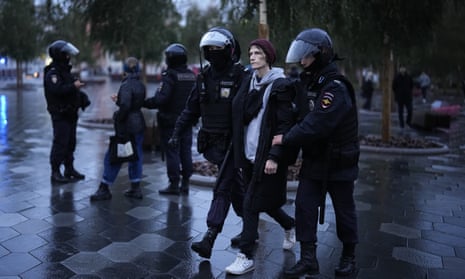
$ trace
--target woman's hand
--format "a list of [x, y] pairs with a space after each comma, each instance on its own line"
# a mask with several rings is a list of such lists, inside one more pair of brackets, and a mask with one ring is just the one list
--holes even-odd
[[275, 174], [277, 171], [278, 164], [274, 161], [270, 159], [269, 158], [266, 162], [265, 169], [265, 171], [264, 169], [265, 174]]

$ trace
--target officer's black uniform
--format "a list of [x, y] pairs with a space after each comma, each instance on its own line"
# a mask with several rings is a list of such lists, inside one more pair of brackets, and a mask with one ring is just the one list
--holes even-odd
[[[145, 100], [144, 106], [148, 108], [158, 108], [157, 118], [161, 139], [162, 146], [166, 156], [166, 162], [167, 172], [170, 183], [168, 187], [159, 191], [160, 194], [188, 194], [189, 188], [189, 180], [193, 172], [192, 159], [192, 129], [186, 128], [184, 133], [180, 135], [178, 147], [169, 146], [168, 142], [172, 135], [177, 118], [184, 109], [187, 99], [195, 83], [196, 76], [186, 65], [187, 58], [185, 50], [183, 46], [179, 44], [174, 44], [169, 46], [165, 52], [168, 69], [162, 73], [162, 82], [154, 97]], [[179, 187], [180, 177], [182, 173], [182, 179], [181, 188]]]
[[[359, 151], [357, 110], [354, 91], [352, 86], [346, 78], [340, 74], [333, 60], [331, 40], [324, 31], [317, 29], [311, 29], [300, 33], [311, 37], [310, 42], [317, 42], [320, 37], [326, 41], [320, 45], [316, 44], [316, 52], [309, 54], [316, 57], [309, 69], [305, 69], [300, 76], [301, 81], [298, 87], [296, 104], [299, 110], [298, 123], [287, 133], [283, 136], [282, 145], [301, 146], [303, 162], [300, 171], [300, 179], [296, 199], [296, 238], [301, 244], [301, 259], [295, 266], [285, 272], [286, 275], [299, 276], [306, 274], [317, 274], [319, 270], [316, 254], [318, 208], [324, 206], [324, 202], [327, 192], [331, 197], [336, 217], [336, 227], [337, 235], [344, 245], [340, 266], [336, 270], [336, 275], [341, 276], [353, 274], [355, 270], [355, 246], [358, 241], [357, 220], [353, 196], [354, 182], [358, 175], [358, 167]], [[308, 37], [297, 37], [295, 47], [305, 43]], [[323, 50], [328, 56], [324, 57]]]
[[233, 155], [230, 151], [232, 127], [232, 102], [246, 74], [243, 66], [237, 63], [240, 56], [240, 48], [238, 42], [228, 30], [220, 27], [214, 27], [204, 34], [200, 42], [205, 58], [212, 65], [207, 67], [198, 75], [195, 87], [190, 96], [183, 111], [177, 120], [173, 136], [174, 140], [182, 131], [196, 123], [201, 117], [201, 128], [197, 137], [198, 150], [206, 159], [219, 167], [220, 173], [215, 186], [213, 198], [207, 218], [208, 230], [201, 241], [192, 243], [191, 248], [201, 256], [206, 258], [210, 258], [213, 245], [218, 233], [221, 232], [231, 203], [234, 210], [238, 216], [242, 216], [243, 201], [245, 190], [240, 170], [235, 167]]
[[[221, 167], [230, 146], [232, 135], [232, 113], [231, 109], [232, 101], [245, 74], [243, 65], [235, 64], [222, 73], [215, 73], [211, 67], [207, 67], [197, 78], [197, 83], [189, 98], [185, 108], [179, 117], [177, 121], [175, 130], [185, 130], [185, 127], [191, 127], [201, 116], [201, 128], [198, 134], [198, 152], [203, 154], [207, 160]], [[238, 169], [234, 168], [233, 157], [231, 154], [223, 167], [223, 172], [217, 186], [214, 190], [214, 197], [207, 218], [207, 224], [209, 228], [217, 228], [217, 232], [221, 232], [229, 207], [231, 203], [238, 217], [242, 215], [242, 203], [244, 195], [244, 187], [242, 179]]]
[[[64, 183], [76, 179], [84, 179], [84, 175], [76, 171], [73, 165], [76, 142], [76, 132], [78, 117], [78, 109], [82, 107], [83, 111], [90, 103], [87, 95], [78, 89], [73, 83], [77, 80], [71, 73], [71, 65], [69, 65], [69, 55], [73, 55], [73, 48], [77, 51], [71, 44], [64, 41], [55, 41], [49, 48], [49, 53], [53, 60], [51, 64], [45, 67], [44, 72], [44, 87], [47, 104], [47, 109], [51, 116], [53, 128], [53, 142], [50, 155], [50, 162], [52, 170], [52, 182]], [[64, 176], [61, 175], [60, 168], [63, 163], [65, 167]]]

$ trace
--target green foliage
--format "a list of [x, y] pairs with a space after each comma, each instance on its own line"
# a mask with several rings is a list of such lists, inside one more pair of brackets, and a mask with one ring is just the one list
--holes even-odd
[[108, 50], [116, 54], [119, 59], [131, 55], [149, 61], [160, 61], [160, 54], [170, 41], [178, 41], [180, 15], [176, 11], [172, 1], [154, 0], [139, 0], [135, 1], [115, 0], [89, 0], [85, 2], [86, 10], [86, 17], [90, 24], [90, 37], [95, 42], [99, 42]]
[[36, 18], [34, 5], [32, 0], [0, 0], [0, 51], [17, 60], [18, 62], [32, 60], [38, 53], [37, 36], [40, 30]]

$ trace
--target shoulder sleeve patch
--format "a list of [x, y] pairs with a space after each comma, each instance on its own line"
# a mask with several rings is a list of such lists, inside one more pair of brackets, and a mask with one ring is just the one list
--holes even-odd
[[328, 108], [332, 105], [334, 98], [334, 94], [333, 94], [329, 92], [324, 92], [323, 96], [321, 100], [321, 107], [322, 109], [326, 109]]
[[52, 74], [51, 77], [51, 79], [52, 83], [56, 84], [58, 81], [58, 76], [56, 74]]

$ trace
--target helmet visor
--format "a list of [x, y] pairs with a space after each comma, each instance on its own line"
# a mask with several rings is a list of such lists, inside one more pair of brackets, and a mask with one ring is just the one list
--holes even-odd
[[303, 58], [313, 55], [319, 52], [319, 49], [314, 45], [309, 43], [302, 40], [294, 40], [289, 48], [286, 58], [286, 63], [296, 63], [300, 62]]
[[207, 46], [225, 47], [227, 45], [233, 44], [232, 43], [229, 38], [219, 32], [213, 31], [211, 31], [204, 34], [201, 39], [200, 44], [199, 43], [200, 48]]
[[61, 51], [68, 54], [68, 55], [72, 55], [74, 56], [79, 54], [79, 50], [72, 44], [68, 42], [61, 48]]

